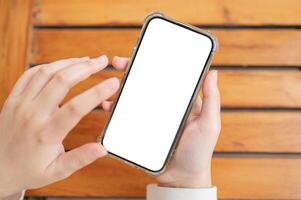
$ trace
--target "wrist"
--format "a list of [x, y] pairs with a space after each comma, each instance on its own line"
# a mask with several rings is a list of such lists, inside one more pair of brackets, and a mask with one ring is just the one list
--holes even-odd
[[4, 199], [9, 196], [15, 194], [13, 193], [17, 193], [14, 189], [8, 186], [9, 185], [4, 182], [0, 182], [0, 200], [3, 199]]
[[0, 200], [5, 198], [11, 195], [12, 195], [12, 193], [8, 191], [4, 190], [4, 188], [0, 188]]
[[0, 182], [0, 200], [8, 196], [9, 196], [9, 194], [6, 190], [5, 187], [5, 185]]
[[3, 188], [0, 188], [0, 189], [0, 200], [1, 200], [10, 195], [9, 193], [1, 189]]
[[16, 193], [8, 195], [1, 197], [3, 196], [0, 196], [0, 200], [8, 200], [23, 199], [24, 197], [25, 191], [21, 191]]
[[185, 188], [208, 188], [212, 187], [211, 172], [211, 167], [208, 167], [200, 173], [192, 173], [186, 176], [183, 176], [179, 178], [173, 177], [175, 178], [171, 179], [173, 181], [165, 182], [160, 182], [159, 180], [158, 186], [163, 187]]

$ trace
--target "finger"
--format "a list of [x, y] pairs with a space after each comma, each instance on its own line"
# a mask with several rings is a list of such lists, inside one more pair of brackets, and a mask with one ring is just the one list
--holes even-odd
[[129, 60], [129, 58], [122, 57], [116, 56], [115, 56], [112, 61], [112, 66], [116, 69], [120, 71], [125, 71], [127, 67]]
[[112, 101], [103, 101], [101, 105], [103, 110], [106, 112], [111, 112], [113, 103]]
[[[57, 137], [53, 138], [57, 141], [62, 141], [68, 133], [80, 120], [83, 117], [87, 114], [102, 102], [115, 94], [119, 87], [119, 78], [110, 78], [97, 85], [93, 87], [81, 94], [75, 97], [61, 107], [54, 115], [50, 122], [50, 127], [56, 130], [50, 130], [47, 132], [51, 133], [56, 132]], [[52, 134], [51, 137], [55, 137]]]
[[60, 60], [53, 62], [49, 64], [46, 64], [39, 68], [37, 72], [33, 75], [32, 79], [29, 82], [27, 86], [24, 90], [24, 98], [27, 99], [31, 99], [35, 97], [41, 90], [45, 85], [53, 76], [55, 73], [73, 64], [74, 64], [86, 61], [90, 59], [88, 57], [85, 57], [81, 58], [72, 58]]
[[202, 107], [202, 101], [199, 95], [198, 95], [193, 105], [189, 116], [187, 120], [188, 123], [196, 119], [200, 115]]
[[210, 122], [210, 124], [215, 123], [216, 126], [221, 126], [219, 125], [220, 121], [220, 95], [217, 83], [218, 75], [216, 70], [213, 70], [208, 73], [204, 82], [203, 89], [203, 101], [200, 118], [199, 120], [202, 121], [204, 120]]
[[26, 86], [27, 86], [28, 82], [31, 80], [34, 75], [43, 65], [39, 65], [31, 68], [25, 71], [21, 77], [18, 80], [14, 86], [10, 94], [12, 96], [17, 96], [21, 94]]
[[71, 88], [76, 84], [86, 79], [93, 74], [105, 68], [108, 64], [108, 59], [106, 56], [102, 56], [85, 62], [78, 63], [67, 67], [57, 72], [49, 82], [40, 93], [37, 97], [38, 105], [47, 105], [48, 111], [51, 111], [56, 108], [66, 95]]
[[[32, 78], [36, 73], [37, 72], [42, 68], [46, 66], [48, 64], [42, 64], [44, 65], [39, 65], [31, 68], [25, 71], [24, 73], [19, 79], [16, 83], [11, 93], [11, 95], [16, 96], [20, 95], [28, 84]], [[61, 61], [57, 61], [55, 62], [59, 62]], [[69, 59], [64, 59], [67, 60]], [[60, 60], [63, 61], [65, 60]]]
[[88, 165], [99, 158], [105, 156], [107, 153], [105, 149], [100, 145], [97, 143], [89, 143], [65, 153], [62, 154], [47, 168], [46, 173], [50, 178], [51, 176], [52, 181], [57, 181], [66, 178], [75, 172], [84, 167]]

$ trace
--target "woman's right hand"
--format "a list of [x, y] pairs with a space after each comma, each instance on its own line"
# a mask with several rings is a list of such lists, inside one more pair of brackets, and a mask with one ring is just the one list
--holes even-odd
[[17, 82], [2, 109], [0, 117], [0, 197], [4, 197], [16, 193], [25, 189], [38, 188], [57, 181], [67, 177], [76, 171], [106, 154], [106, 150], [98, 143], [92, 143], [86, 144], [78, 148], [65, 152], [62, 142], [68, 133], [80, 120], [84, 116], [97, 106], [113, 95], [119, 89], [119, 80], [116, 78], [111, 78], [104, 81], [75, 97], [61, 107], [59, 105], [70, 89], [74, 85], [105, 68], [108, 64], [108, 59], [105, 55], [98, 58], [92, 59], [87, 57], [83, 58], [75, 58], [60, 60], [55, 62], [34, 67], [26, 71]]

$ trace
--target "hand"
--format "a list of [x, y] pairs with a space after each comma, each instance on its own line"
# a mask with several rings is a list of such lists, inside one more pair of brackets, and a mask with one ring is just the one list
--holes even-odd
[[174, 156], [170, 162], [165, 172], [161, 175], [157, 177], [160, 186], [188, 188], [198, 188], [211, 187], [211, 158], [221, 129], [220, 114], [220, 97], [217, 82], [217, 71], [213, 70], [208, 73], [203, 84], [203, 101], [199, 96], [194, 104], [191, 112], [186, 123], [184, 131]]
[[119, 89], [119, 80], [116, 78], [111, 78], [104, 81], [75, 97], [61, 107], [58, 106], [68, 92], [71, 87], [95, 73], [105, 68], [108, 64], [108, 60], [105, 55], [95, 59], [85, 58], [75, 58], [62, 60], [34, 67], [26, 71], [17, 82], [3, 106], [0, 117], [0, 198], [30, 188], [38, 188], [57, 181], [67, 177], [76, 171], [92, 162], [98, 158], [107, 154], [106, 150], [97, 143], [92, 143], [86, 144], [78, 148], [65, 152], [62, 142], [65, 137], [68, 133], [80, 120], [85, 115], [102, 102], [112, 96]]
[[[217, 83], [217, 71], [210, 71], [205, 79], [203, 87], [203, 101], [199, 96], [197, 99], [187, 120], [183, 134], [175, 154], [168, 166], [165, 172], [157, 177], [160, 186], [173, 187], [194, 188], [211, 187], [211, 160], [212, 156], [220, 131], [221, 124], [220, 119], [220, 98]], [[121, 70], [125, 70], [128, 60], [125, 58], [115, 57], [112, 63], [114, 67]], [[104, 101], [102, 105], [104, 110], [110, 111], [112, 102]]]

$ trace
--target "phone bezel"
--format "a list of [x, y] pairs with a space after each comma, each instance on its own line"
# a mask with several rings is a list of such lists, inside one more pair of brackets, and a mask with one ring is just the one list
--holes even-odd
[[146, 167], [140, 165], [134, 162], [120, 156], [112, 152], [108, 151], [108, 154], [126, 163], [135, 167], [143, 170], [153, 175], [157, 175], [161, 173], [166, 169], [168, 161], [170, 160], [172, 156], [175, 151], [183, 131], [184, 125], [190, 112], [193, 103], [198, 94], [205, 74], [208, 70], [210, 66], [210, 62], [215, 51], [217, 47], [217, 41], [215, 37], [211, 34], [205, 31], [193, 26], [182, 23], [170, 18], [166, 17], [160, 13], [152, 13], [147, 17], [143, 26], [139, 37], [133, 50], [131, 58], [129, 62], [128, 67], [122, 81], [115, 101], [112, 108], [112, 111], [106, 123], [102, 132], [102, 136], [99, 139], [101, 144], [105, 147], [103, 142], [107, 129], [115, 110], [117, 104], [122, 93], [123, 89], [132, 67], [134, 61], [145, 33], [150, 22], [154, 19], [159, 18], [166, 21], [174, 24], [207, 37], [209, 38], [212, 44], [211, 49], [206, 61], [205, 66], [202, 71], [199, 78], [186, 110], [183, 116], [180, 124], [172, 144], [167, 156], [164, 162], [162, 167], [158, 170], [153, 170]]

